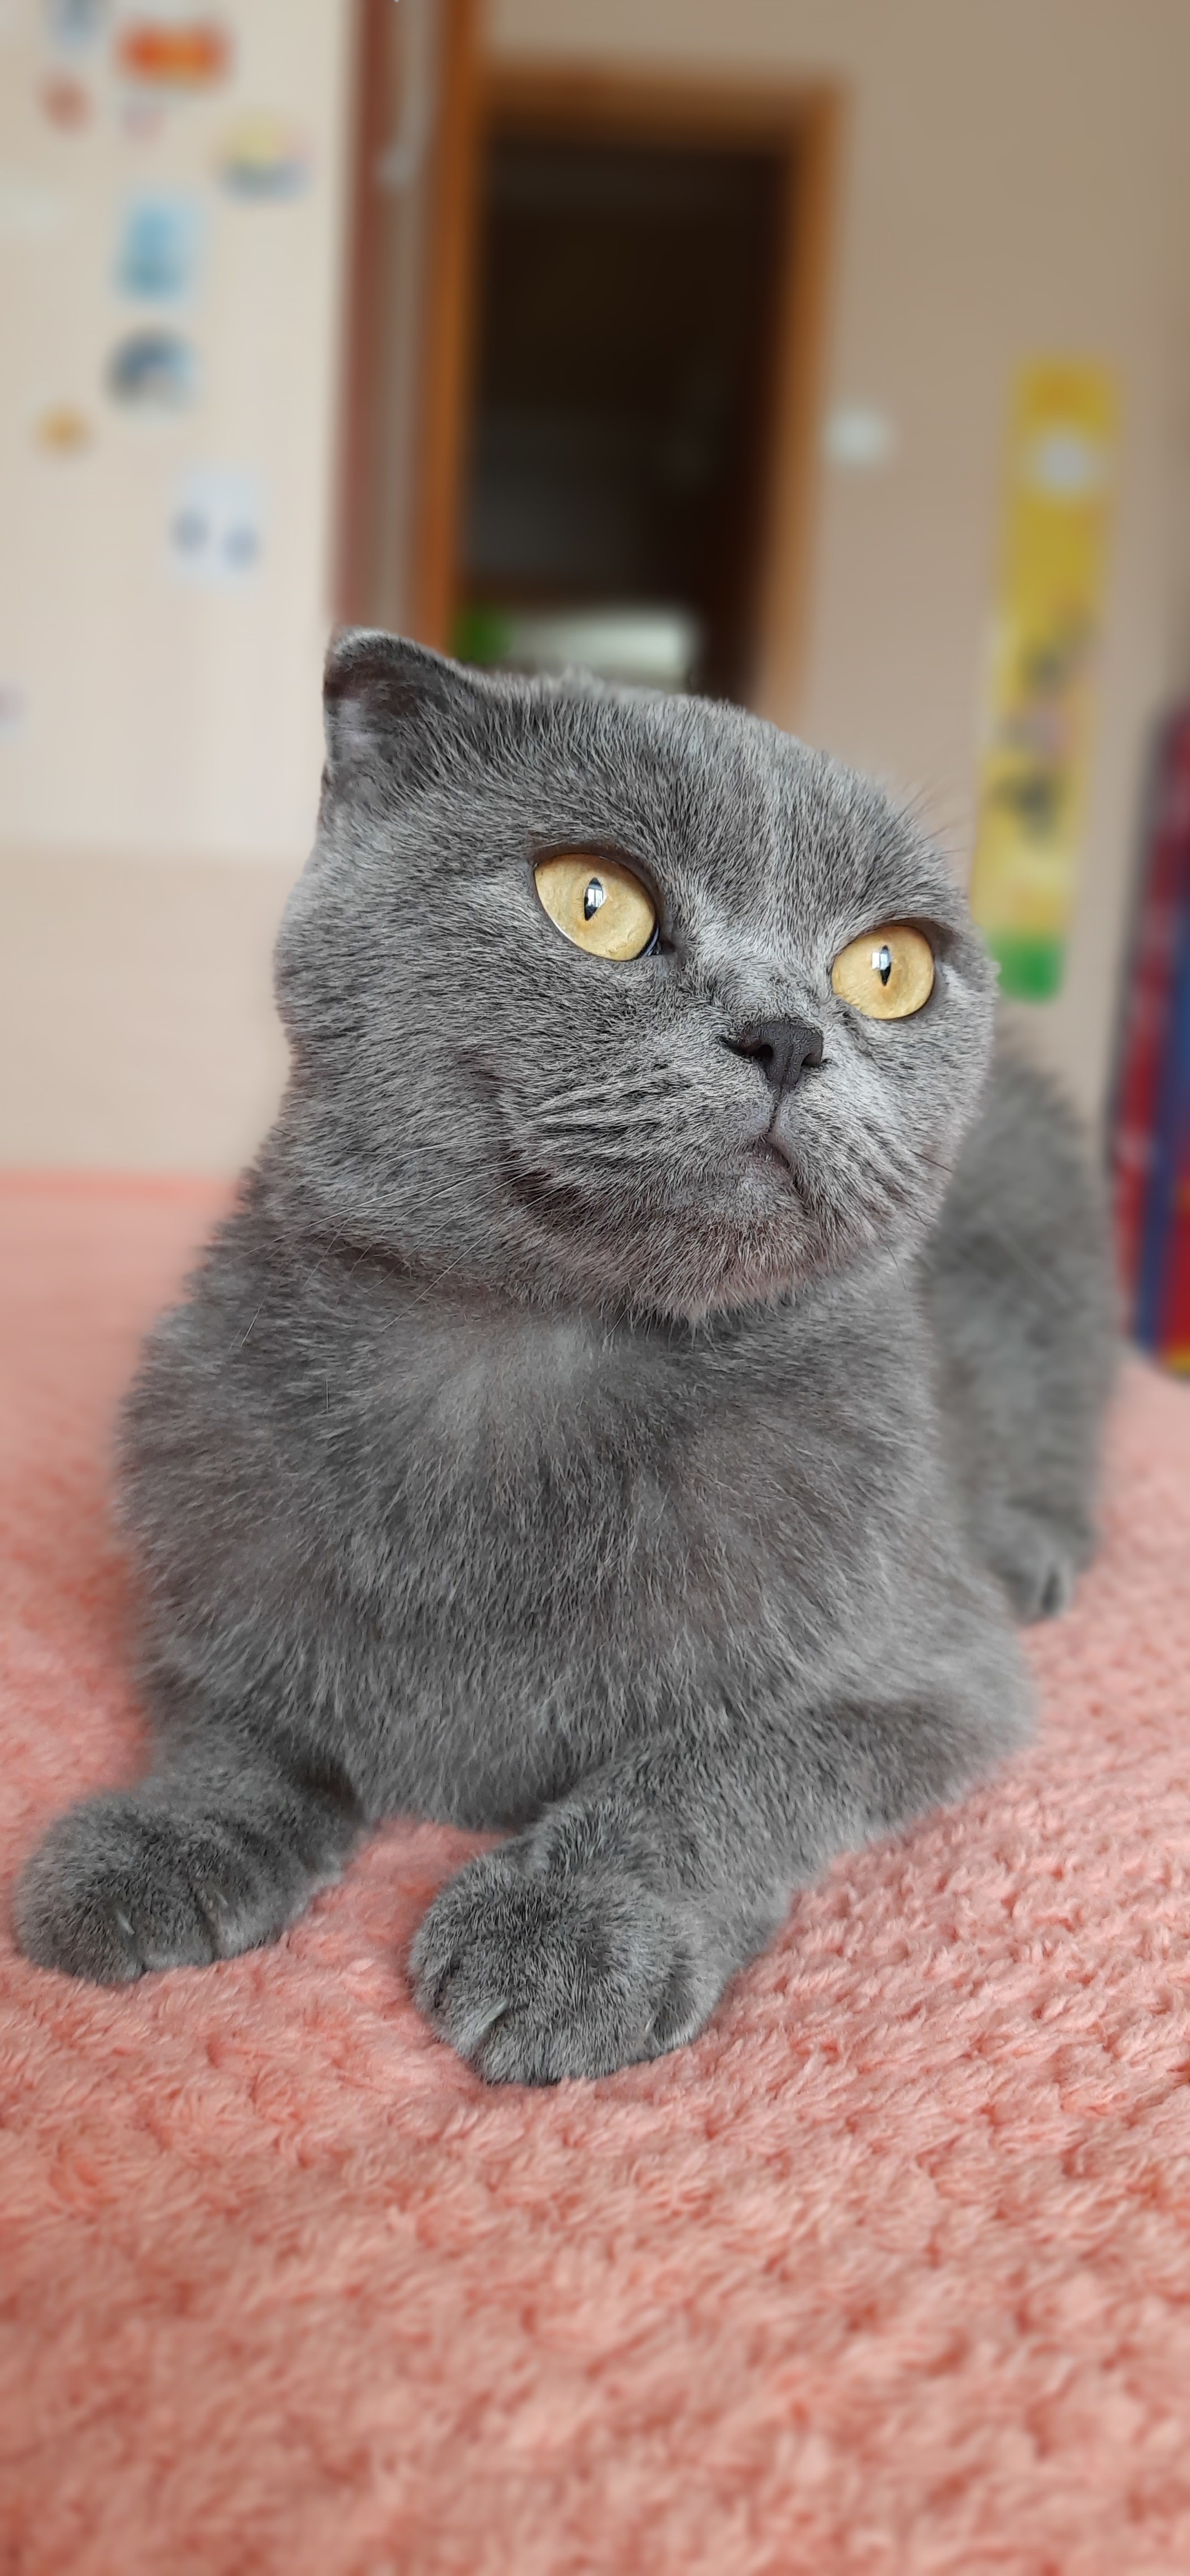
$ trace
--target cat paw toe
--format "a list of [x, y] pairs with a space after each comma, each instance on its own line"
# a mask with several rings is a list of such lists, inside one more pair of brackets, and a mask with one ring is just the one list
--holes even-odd
[[1060, 1615], [1071, 1603], [1078, 1575], [1092, 1552], [1093, 1542], [1089, 1532], [1069, 1526], [1040, 1512], [1017, 1509], [1000, 1516], [989, 1549], [992, 1569], [1006, 1590], [1017, 1618], [1025, 1625]]

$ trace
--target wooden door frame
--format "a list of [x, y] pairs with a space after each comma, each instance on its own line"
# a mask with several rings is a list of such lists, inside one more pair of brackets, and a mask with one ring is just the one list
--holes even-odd
[[[445, 16], [438, 120], [430, 176], [431, 233], [422, 350], [409, 625], [422, 640], [447, 649], [454, 614], [473, 347], [477, 176], [485, 134], [500, 121], [590, 135], [665, 134], [692, 145], [752, 144], [781, 154], [785, 172], [777, 311], [779, 322], [770, 400], [753, 705], [786, 724], [795, 710], [804, 657], [842, 113], [839, 89], [818, 83], [740, 81], [654, 65], [638, 67], [480, 59], [477, 0], [438, 0]], [[368, 438], [358, 407], [367, 403], [369, 352], [360, 350], [360, 307], [370, 274], [366, 244], [369, 207], [357, 192], [356, 274], [364, 280], [352, 325], [344, 456], [367, 460]], [[366, 17], [392, 10], [393, 0], [360, 0]], [[352, 522], [345, 495], [344, 526], [353, 526], [358, 581], [360, 511]], [[376, 72], [365, 40], [359, 58]], [[362, 96], [361, 133], [369, 104]]]
[[376, 0], [356, 0], [350, 31], [354, 106], [350, 135], [341, 412], [338, 441], [334, 611], [341, 624], [369, 623], [370, 559], [376, 539], [376, 491], [379, 474], [384, 237], [380, 166], [391, 128], [391, 12], [377, 7]]
[[[404, 623], [410, 634], [445, 649], [452, 622], [458, 515], [461, 502], [476, 179], [478, 174], [477, 81], [481, 0], [437, 0], [436, 95], [423, 184], [427, 247], [416, 332], [418, 379], [412, 452], [414, 491], [409, 497], [412, 537]], [[334, 602], [341, 623], [372, 624], [377, 583], [374, 558], [386, 528], [382, 357], [391, 287], [388, 235], [391, 203], [382, 171], [397, 109], [396, 53], [401, 36], [394, 0], [354, 0], [354, 109], [352, 122]]]

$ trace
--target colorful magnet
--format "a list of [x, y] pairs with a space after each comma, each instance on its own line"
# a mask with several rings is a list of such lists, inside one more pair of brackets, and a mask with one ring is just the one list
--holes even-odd
[[104, 35], [109, 13], [108, 0], [44, 0], [44, 20], [47, 43], [55, 50], [72, 54], [84, 53], [95, 49]]
[[78, 406], [65, 402], [45, 407], [35, 418], [33, 433], [37, 445], [48, 453], [63, 457], [77, 455], [91, 445], [94, 435], [93, 423]]
[[107, 390], [113, 399], [128, 408], [175, 411], [189, 406], [197, 393], [198, 372], [196, 352], [189, 341], [166, 329], [145, 328], [131, 333], [118, 342], [109, 359], [106, 374]]
[[121, 32], [117, 52], [118, 69], [126, 80], [151, 87], [190, 91], [210, 87], [228, 77], [234, 54], [229, 30], [218, 19], [197, 16], [174, 19], [147, 16], [130, 22]]
[[93, 102], [91, 94], [84, 84], [72, 75], [63, 73], [50, 76], [42, 83], [39, 94], [41, 107], [48, 121], [64, 132], [77, 131], [87, 125], [93, 113]]
[[301, 194], [309, 183], [312, 162], [308, 142], [301, 133], [278, 118], [262, 113], [251, 113], [241, 118], [229, 129], [220, 149], [217, 165], [222, 184], [233, 195], [250, 201], [274, 201], [290, 199]]
[[241, 586], [257, 572], [263, 551], [263, 513], [260, 480], [249, 472], [221, 467], [193, 468], [179, 486], [169, 524], [169, 551], [174, 570], [184, 579], [207, 586]]
[[194, 285], [201, 234], [201, 209], [197, 198], [171, 191], [134, 198], [125, 208], [116, 265], [116, 284], [125, 295], [157, 301], [176, 301], [189, 293]]

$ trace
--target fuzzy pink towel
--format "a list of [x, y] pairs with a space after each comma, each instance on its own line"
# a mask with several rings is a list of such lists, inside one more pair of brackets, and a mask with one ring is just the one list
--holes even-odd
[[[722, 2575], [1138, 2576], [1190, 2566], [1190, 1396], [1133, 1368], [1116, 1422], [1105, 1550], [1069, 1618], [1034, 1642], [1045, 1717], [1039, 1747], [961, 1810], [832, 1869], [689, 2051], [588, 2087], [488, 2092], [426, 2031], [410, 2005], [403, 1961], [424, 1903], [470, 1846], [459, 1834], [401, 1823], [384, 1832], [278, 1949], [108, 1994], [28, 1969], [3, 1938], [0, 2055], [4, 2089], [0, 2568], [23, 2576], [387, 2576], [722, 2571]], [[124, 1673], [122, 1576], [105, 1517], [106, 1431], [141, 1326], [170, 1290], [214, 1202], [196, 1189], [18, 1182], [0, 1200], [5, 1245], [2, 1698], [5, 1878], [53, 1812], [85, 1790], [135, 1773], [141, 1740]]]

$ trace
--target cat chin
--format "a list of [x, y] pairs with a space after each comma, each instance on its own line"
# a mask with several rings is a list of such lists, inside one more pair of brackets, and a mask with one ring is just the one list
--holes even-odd
[[659, 1294], [636, 1309], [643, 1320], [650, 1317], [665, 1324], [696, 1327], [717, 1318], [753, 1314], [785, 1304], [808, 1291], [828, 1274], [815, 1267], [794, 1269], [757, 1263], [744, 1263], [704, 1285], [700, 1293]]
[[679, 1257], [636, 1283], [630, 1299], [637, 1311], [670, 1322], [696, 1324], [712, 1316], [773, 1307], [849, 1264], [832, 1258], [822, 1238], [806, 1229], [793, 1234], [788, 1224], [740, 1224], [738, 1220], [704, 1233], [695, 1228], [685, 1237]]
[[815, 1185], [812, 1173], [770, 1138], [753, 1139], [731, 1169], [708, 1177], [706, 1194], [654, 1209], [644, 1220], [616, 1222], [611, 1210], [583, 1206], [579, 1224], [574, 1207], [539, 1188], [520, 1201], [520, 1216], [532, 1218], [530, 1229], [516, 1228], [499, 1285], [514, 1294], [650, 1321], [695, 1325], [712, 1316], [771, 1307], [853, 1269], [917, 1236], [920, 1227], [907, 1208], [847, 1206]]
[[927, 1235], [933, 1210], [906, 1205], [842, 1209], [820, 1199], [805, 1177], [788, 1171], [779, 1198], [764, 1166], [764, 1188], [750, 1193], [752, 1205], [737, 1203], [730, 1216], [707, 1228], [692, 1226], [682, 1248], [682, 1257], [665, 1280], [653, 1280], [636, 1302], [641, 1313], [647, 1310], [670, 1321], [697, 1323], [709, 1317], [771, 1307], [865, 1271], [892, 1255], [899, 1259], [914, 1253]]
[[668, 1225], [650, 1242], [589, 1242], [580, 1256], [572, 1244], [563, 1258], [542, 1258], [540, 1242], [529, 1261], [514, 1259], [499, 1284], [508, 1293], [550, 1306], [597, 1310], [609, 1317], [648, 1323], [697, 1325], [715, 1314], [773, 1305], [820, 1274], [824, 1265], [809, 1245], [793, 1246], [787, 1229], [741, 1226], [739, 1221], [701, 1222], [693, 1215], [679, 1228]]

